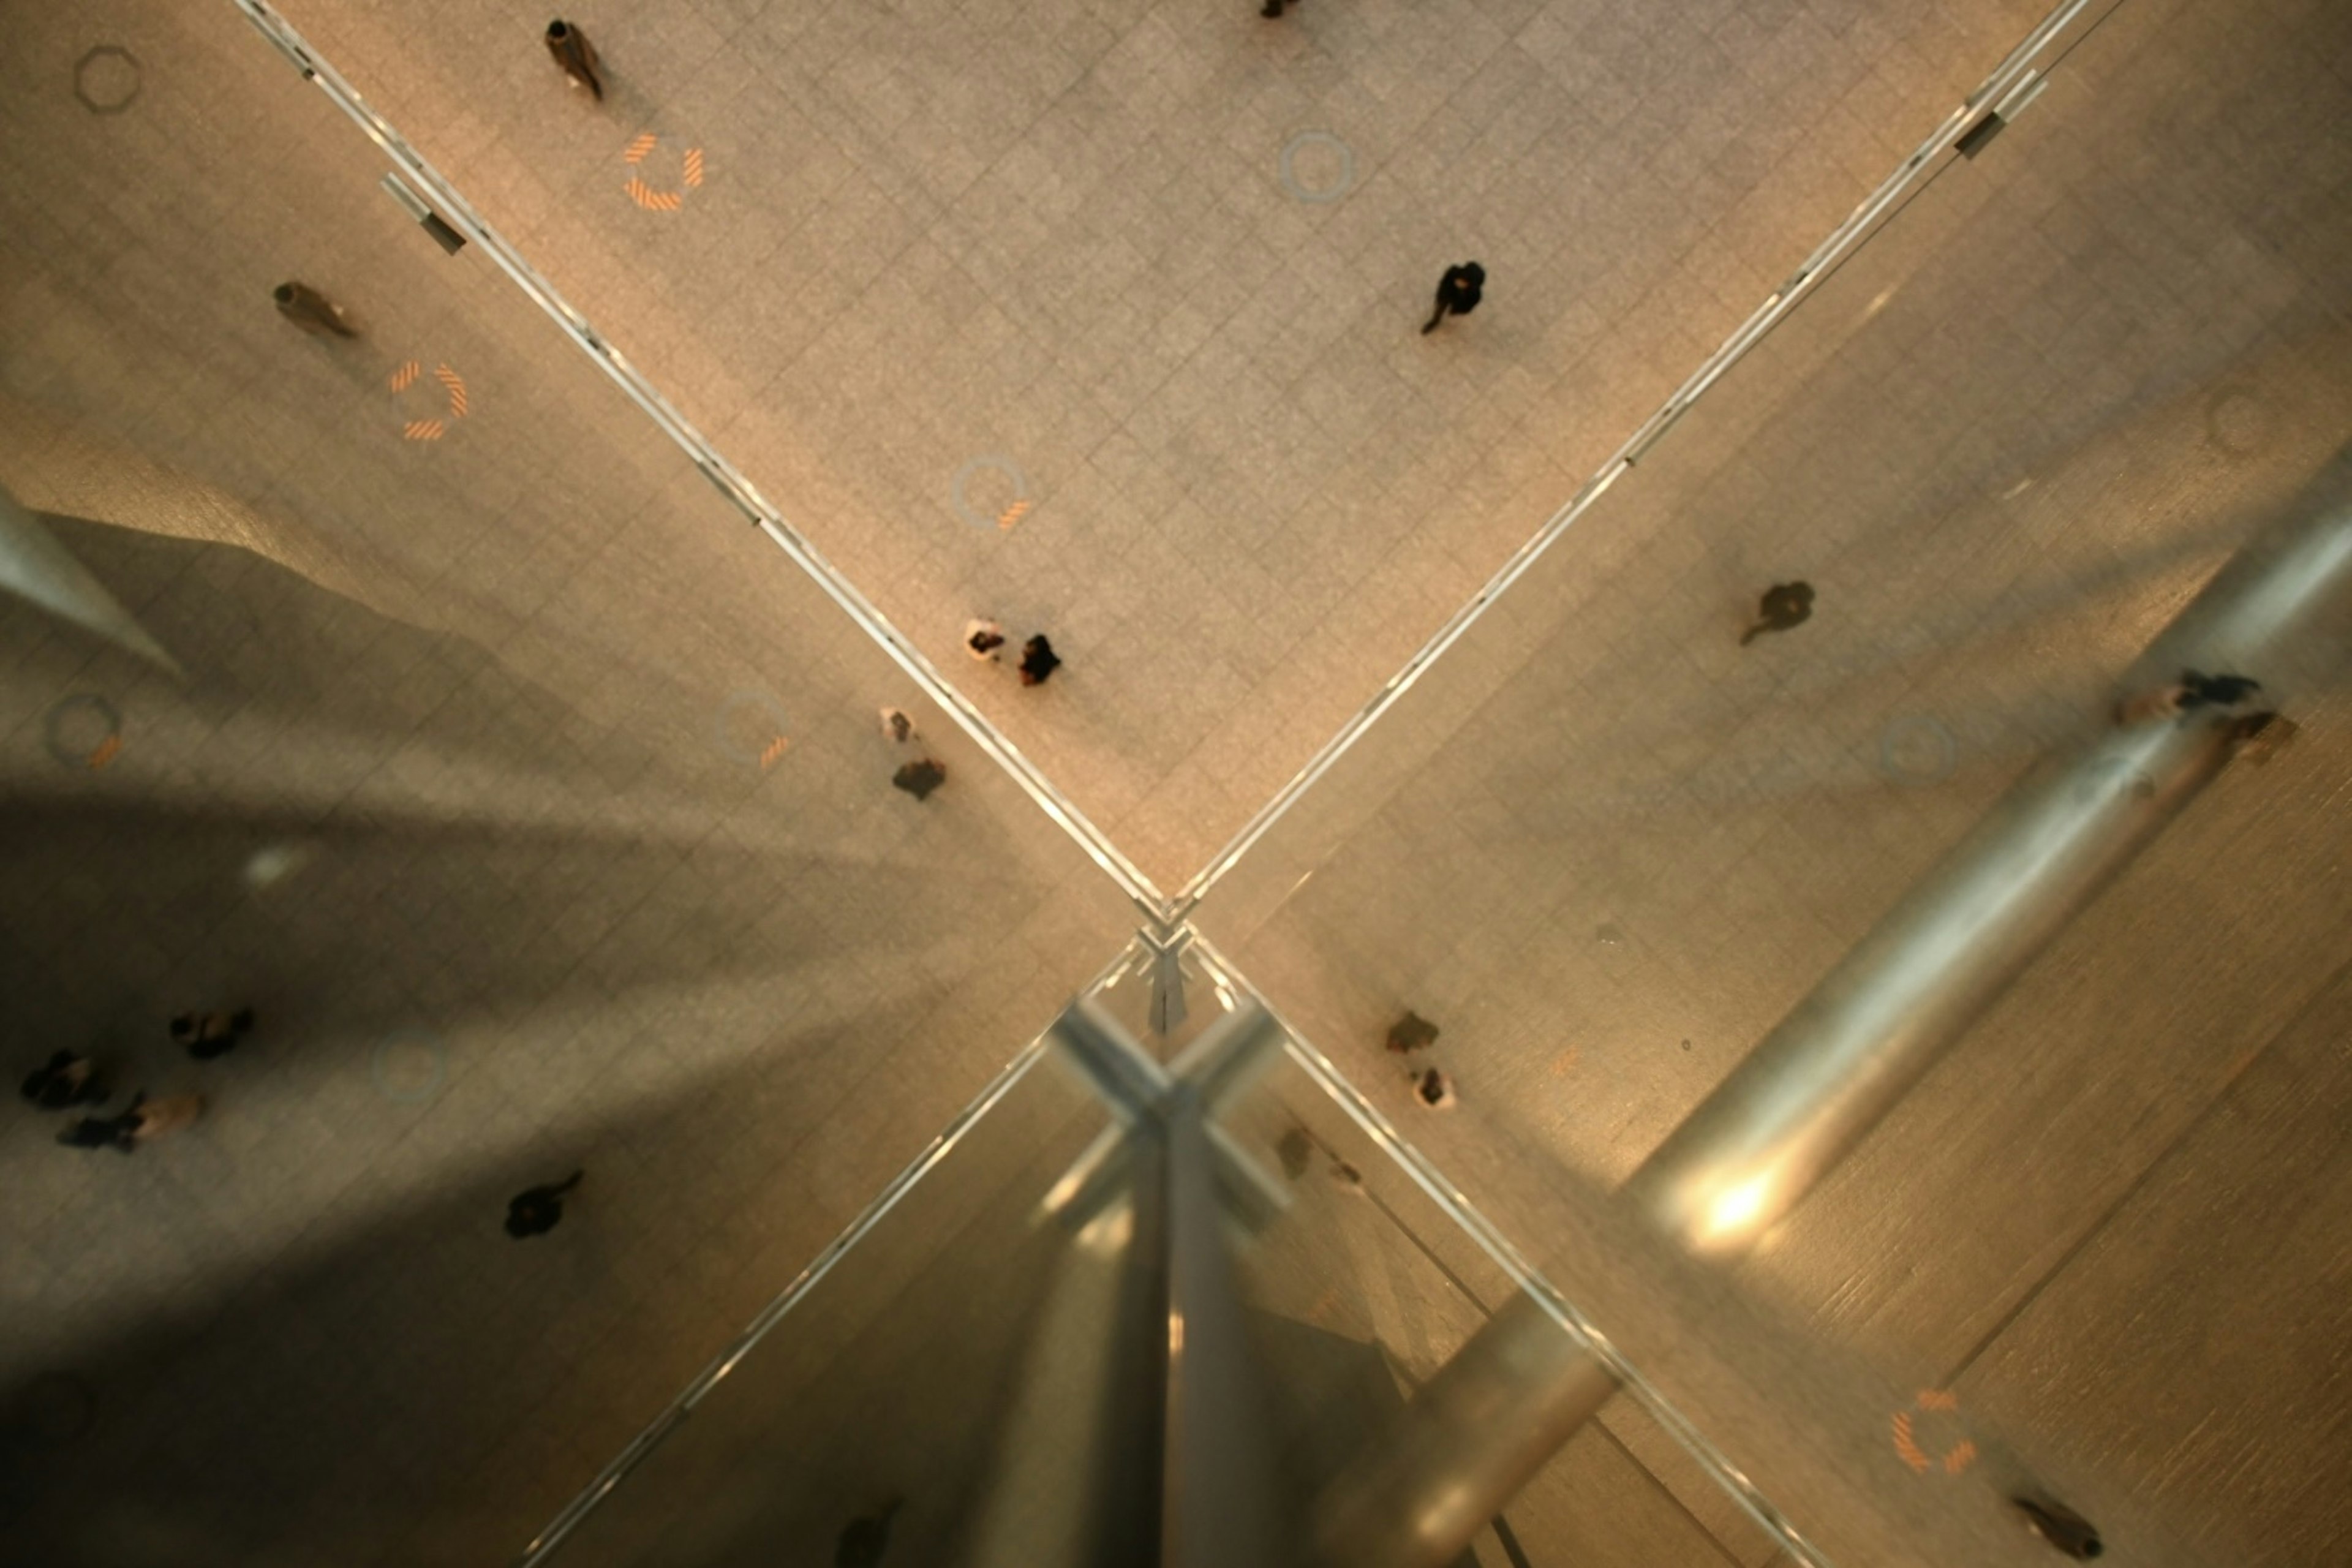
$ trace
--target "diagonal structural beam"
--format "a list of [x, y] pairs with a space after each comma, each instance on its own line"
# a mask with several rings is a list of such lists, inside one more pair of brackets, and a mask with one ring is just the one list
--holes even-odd
[[[2116, 726], [2069, 755], [2031, 772], [1764, 1040], [1632, 1176], [1622, 1193], [1655, 1226], [1700, 1255], [1727, 1261], [1744, 1255], [1874, 1128], [2053, 940], [2227, 765], [2254, 708], [2204, 708]], [[1450, 1561], [1615, 1391], [1605, 1363], [1522, 1294], [1496, 1314], [1422, 1390], [1402, 1422], [1318, 1503], [1318, 1533], [1325, 1562], [1351, 1568], [1434, 1568]], [[2125, 700], [2158, 689], [2188, 669], [2259, 678], [2265, 703], [2293, 698], [2338, 676], [2352, 650], [2352, 448], [2347, 448], [2277, 528], [2234, 556], [2135, 665], [2122, 686]]]
[[0, 590], [24, 598], [158, 666], [175, 678], [185, 679], [185, 671], [89, 568], [58, 541], [38, 516], [23, 507], [5, 486], [0, 486]]

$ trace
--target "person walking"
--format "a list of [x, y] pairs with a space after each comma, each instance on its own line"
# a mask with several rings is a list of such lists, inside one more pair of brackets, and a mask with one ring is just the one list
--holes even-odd
[[990, 619], [974, 619], [967, 623], [963, 636], [963, 644], [968, 654], [977, 661], [994, 661], [1000, 658], [998, 651], [1006, 641], [1001, 624]]
[[110, 1092], [110, 1085], [89, 1059], [67, 1049], [60, 1049], [25, 1079], [20, 1089], [24, 1099], [43, 1110], [55, 1110], [103, 1103]]
[[1019, 668], [1022, 682], [1025, 686], [1043, 685], [1063, 662], [1054, 650], [1047, 637], [1041, 634], [1033, 637], [1024, 643]]
[[902, 764], [895, 773], [892, 779], [893, 787], [914, 795], [919, 802], [925, 800], [930, 793], [943, 784], [947, 776], [946, 765], [936, 759], [927, 757]]
[[1414, 1090], [1415, 1098], [1425, 1107], [1434, 1110], [1448, 1110], [1455, 1104], [1451, 1079], [1439, 1069], [1433, 1066], [1418, 1076]]
[[[1286, 0], [1265, 0], [1260, 13], [1261, 16], [1269, 19], [1280, 19], [1284, 14]], [[1295, 4], [1297, 0], [1290, 0]]]
[[142, 1091], [135, 1095], [123, 1115], [117, 1120], [120, 1128], [112, 1146], [128, 1154], [140, 1145], [151, 1142], [189, 1127], [200, 1119], [206, 1104], [200, 1095], [191, 1093], [149, 1100]]
[[197, 1060], [211, 1060], [227, 1053], [254, 1027], [255, 1013], [249, 1006], [231, 1012], [189, 1013], [172, 1018], [169, 1027], [172, 1038]]
[[512, 1238], [520, 1239], [546, 1234], [559, 1223], [563, 1214], [562, 1197], [577, 1188], [584, 1176], [584, 1170], [577, 1170], [561, 1183], [530, 1187], [511, 1199], [504, 1224], [507, 1232]]
[[56, 1142], [66, 1146], [86, 1148], [115, 1147], [127, 1150], [130, 1146], [129, 1136], [134, 1119], [129, 1112], [111, 1117], [85, 1116], [72, 1121], [58, 1133]]
[[882, 731], [887, 740], [894, 743], [904, 744], [917, 738], [913, 720], [903, 710], [894, 707], [883, 707], [879, 711]]
[[2262, 689], [2259, 680], [2232, 675], [2208, 676], [2190, 668], [2183, 670], [2179, 680], [2119, 700], [2115, 711], [2115, 721], [2120, 726], [2150, 721], [2168, 721], [2200, 707], [2234, 708]]
[[2233, 675], [2206, 676], [2191, 668], [2182, 672], [2181, 684], [2184, 693], [2180, 705], [2183, 711], [2202, 706], [2234, 707], [2261, 689], [2261, 683], [2254, 679]]
[[1448, 314], [1467, 315], [1481, 302], [1486, 272], [1478, 262], [1471, 262], [1447, 267], [1436, 289], [1435, 307], [1430, 319], [1421, 331], [1425, 335], [1435, 331]]
[[1433, 1043], [1440, 1034], [1438, 1027], [1409, 1009], [1388, 1031], [1386, 1045], [1389, 1051], [1405, 1054], [1426, 1047]]
[[573, 86], [586, 88], [599, 103], [604, 97], [596, 52], [584, 35], [576, 26], [559, 19], [550, 22], [545, 34], [545, 43], [551, 56]]
[[1809, 583], [1800, 580], [1790, 583], [1773, 584], [1760, 596], [1759, 619], [1745, 631], [1738, 641], [1743, 647], [1766, 632], [1786, 632], [1810, 619], [1815, 591]]
[[2024, 1516], [2030, 1530], [2065, 1556], [2077, 1560], [2093, 1560], [2104, 1555], [2104, 1543], [2095, 1526], [2066, 1506], [2051, 1498], [2019, 1495], [2010, 1500]]
[[358, 330], [350, 324], [342, 309], [318, 290], [298, 280], [278, 284], [272, 291], [273, 301], [281, 316], [304, 331], [315, 336], [352, 339], [359, 336]]

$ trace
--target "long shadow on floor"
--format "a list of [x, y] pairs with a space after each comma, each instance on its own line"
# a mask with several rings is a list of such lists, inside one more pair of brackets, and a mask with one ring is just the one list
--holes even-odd
[[[846, 1215], [813, 1215], [775, 1176], [814, 1174], [801, 1148], [758, 1146], [776, 1119], [763, 1112], [803, 1087], [761, 1065], [746, 1065], [681, 1086], [585, 1135], [576, 1155], [590, 1175], [552, 1235], [519, 1243], [500, 1233], [504, 1198], [550, 1173], [515, 1163], [445, 1200], [417, 1205], [257, 1270], [219, 1299], [186, 1299], [166, 1315], [0, 1393], [0, 1508], [15, 1560], [73, 1568], [397, 1563], [480, 1565], [507, 1560], [810, 1258]], [[883, 1349], [931, 1368], [893, 1388], [828, 1373], [835, 1353], [878, 1354], [860, 1335], [867, 1316], [904, 1293], [931, 1300], [917, 1317], [937, 1329], [958, 1282], [924, 1279], [923, 1264], [973, 1222], [1034, 1205], [1052, 1165], [1100, 1124], [1092, 1105], [1067, 1094], [1006, 1100], [1002, 1159], [961, 1160], [898, 1214], [871, 1265], [863, 1250], [818, 1289], [853, 1303], [806, 1327], [828, 1346], [793, 1345], [804, 1321], [789, 1318], [761, 1355], [803, 1364], [782, 1432], [781, 1461], [807, 1468], [798, 1511], [815, 1519], [834, 1498], [846, 1513], [898, 1492], [964, 1484], [950, 1465], [1000, 1363], [982, 1346], [1019, 1329], [1018, 1316], [953, 1304], [939, 1334], [899, 1335]], [[933, 1129], [908, 1125], [900, 1147], [856, 1152], [868, 1190], [920, 1148]], [[819, 1542], [774, 1541], [766, 1561], [826, 1561], [835, 1518]], [[162, 1142], [121, 1167], [126, 1179], [179, 1154]], [[629, 1151], [672, 1152], [656, 1177]], [[980, 1238], [982, 1256], [1019, 1264], [1019, 1252]], [[1018, 1296], [1024, 1266], [995, 1283]], [[58, 1150], [57, 1159], [117, 1159]], [[729, 1395], [758, 1381], [739, 1373]]]

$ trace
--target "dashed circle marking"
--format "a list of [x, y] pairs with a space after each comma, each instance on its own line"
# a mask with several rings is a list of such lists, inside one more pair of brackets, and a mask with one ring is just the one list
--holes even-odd
[[[1034, 507], [1028, 480], [1020, 467], [1009, 457], [991, 454], [973, 457], [961, 466], [954, 476], [950, 492], [951, 504], [960, 517], [975, 529], [1010, 531]], [[982, 472], [998, 472], [1011, 480], [1013, 498], [992, 515], [983, 513], [971, 500], [969, 490], [971, 481]]]
[[[1326, 131], [1308, 131], [1297, 133], [1283, 146], [1279, 158], [1279, 180], [1285, 190], [1299, 201], [1320, 205], [1339, 201], [1352, 186], [1355, 175], [1355, 162], [1352, 149], [1338, 136]], [[1309, 149], [1328, 149], [1337, 153], [1339, 169], [1336, 180], [1322, 186], [1307, 186], [1298, 177], [1297, 163], [1299, 154]]]
[[447, 1050], [438, 1036], [420, 1026], [403, 1026], [394, 1030], [377, 1045], [371, 1058], [371, 1079], [378, 1092], [388, 1100], [404, 1105], [420, 1105], [435, 1098], [447, 1080]]
[[2253, 457], [2269, 445], [2273, 423], [2269, 403], [2252, 388], [2241, 384], [2220, 387], [2208, 398], [2204, 411], [2208, 443], [2229, 458], [2239, 459]]
[[[408, 420], [404, 426], [404, 438], [410, 441], [434, 441], [442, 438], [453, 424], [467, 416], [469, 402], [466, 384], [458, 373], [446, 363], [438, 363], [433, 373], [433, 380], [440, 385], [446, 401], [446, 416]], [[425, 380], [421, 362], [408, 359], [393, 371], [388, 384], [396, 397]]]
[[121, 715], [110, 701], [100, 695], [84, 693], [67, 696], [52, 705], [44, 717], [44, 735], [47, 751], [63, 766], [78, 770], [102, 771], [115, 760], [122, 747]]
[[[773, 767], [790, 747], [788, 714], [780, 700], [765, 691], [745, 689], [730, 693], [716, 711], [713, 740], [720, 752], [734, 761], [759, 767], [763, 773]], [[745, 728], [740, 720], [747, 714], [752, 719], [750, 740], [744, 740]]]
[[1898, 1458], [1916, 1474], [1926, 1475], [1936, 1469], [1954, 1478], [1968, 1469], [1978, 1457], [1978, 1447], [1959, 1430], [1958, 1419], [1958, 1396], [1950, 1391], [1923, 1390], [1916, 1397], [1911, 1406], [1894, 1413], [1891, 1421], [1893, 1445]]
[[[688, 147], [683, 151], [679, 188], [661, 190], [650, 184], [638, 173], [632, 173], [624, 188], [637, 205], [646, 210], [673, 213], [681, 209], [687, 192], [700, 187], [706, 174], [705, 154], [699, 147]], [[658, 134], [648, 131], [635, 137], [625, 151], [624, 160], [634, 171], [644, 164], [659, 142]]]

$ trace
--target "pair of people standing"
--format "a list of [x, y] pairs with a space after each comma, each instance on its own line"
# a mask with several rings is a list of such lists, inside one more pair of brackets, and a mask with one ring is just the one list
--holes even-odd
[[[1043, 685], [1063, 662], [1045, 634], [1031, 637], [1024, 645], [1018, 668], [1024, 686]], [[964, 647], [976, 661], [997, 662], [1006, 640], [1001, 625], [993, 620], [977, 619], [968, 623], [964, 634]]]

